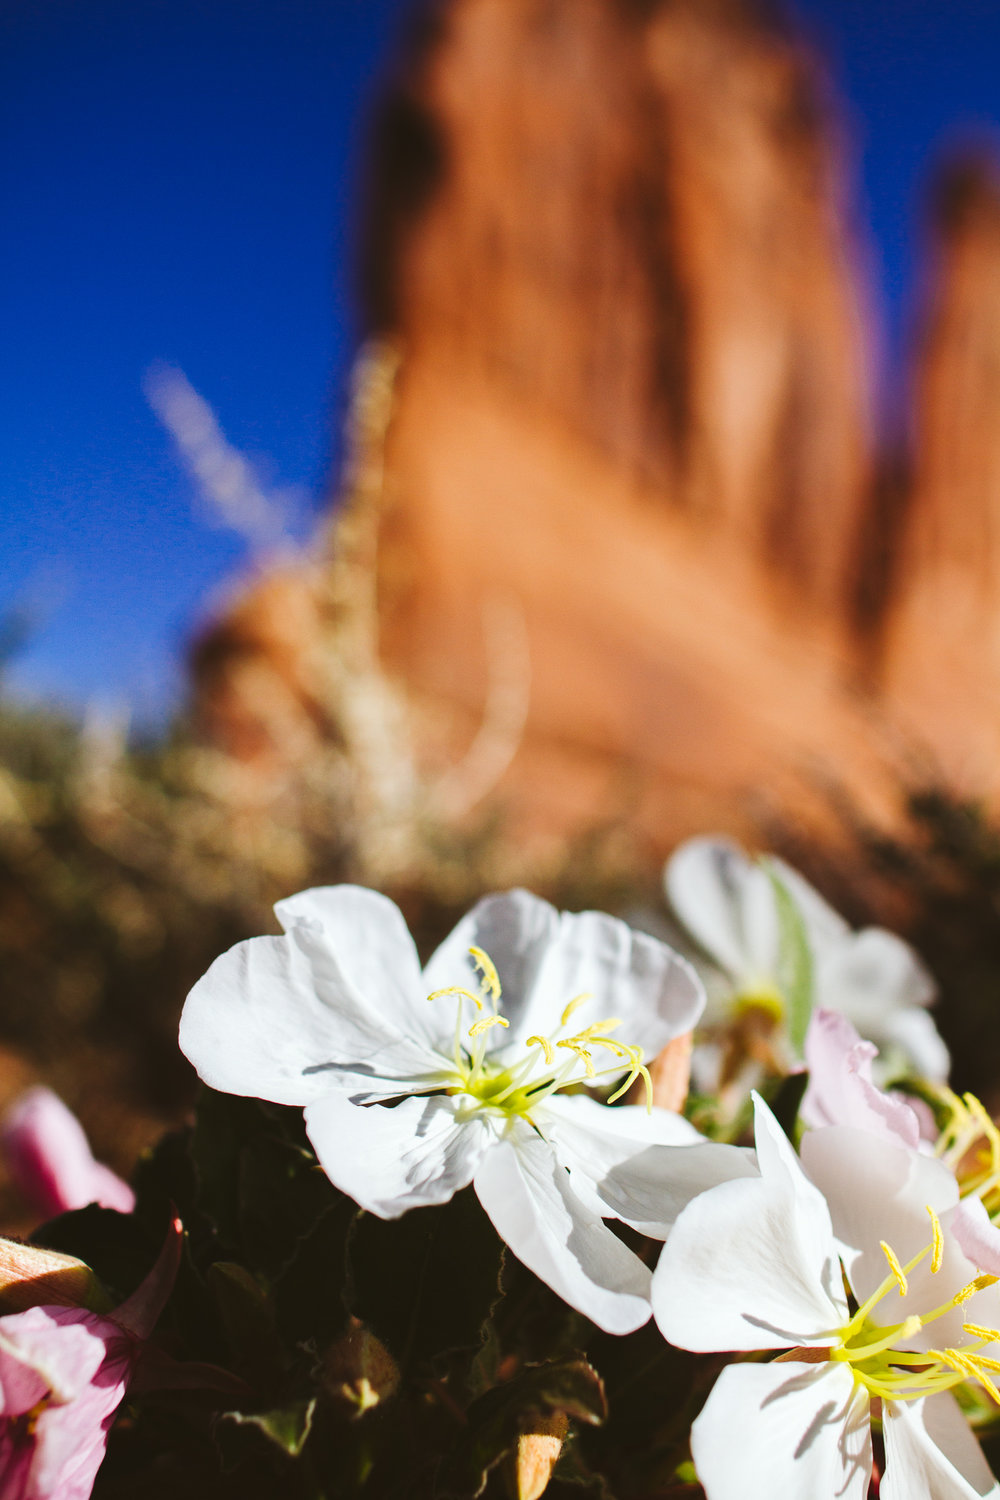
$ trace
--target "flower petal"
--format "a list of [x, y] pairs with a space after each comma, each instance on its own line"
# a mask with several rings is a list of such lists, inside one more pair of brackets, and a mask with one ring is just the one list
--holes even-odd
[[902, 1096], [883, 1093], [875, 1086], [871, 1076], [872, 1061], [878, 1054], [874, 1045], [862, 1040], [847, 1017], [835, 1011], [817, 1010], [811, 1019], [805, 1042], [805, 1059], [809, 1074], [809, 1084], [801, 1109], [802, 1120], [814, 1128], [835, 1125], [849, 1125], [869, 1132], [889, 1141], [915, 1149], [919, 1145], [920, 1131], [918, 1116]]
[[615, 1016], [621, 1022], [612, 1037], [643, 1048], [646, 1059], [652, 1059], [675, 1037], [693, 1029], [704, 1008], [704, 989], [693, 968], [667, 945], [603, 912], [563, 913], [555, 940], [549, 947], [528, 1009], [517, 1028], [522, 1036], [544, 1029], [550, 1034], [565, 1002], [585, 992], [589, 998], [574, 1012], [568, 1030], [574, 1032]]
[[726, 1182], [699, 1195], [681, 1212], [670, 1234], [654, 1274], [652, 1296], [654, 1314], [663, 1334], [675, 1345], [697, 1351], [752, 1350], [820, 1344], [846, 1320], [846, 1306], [828, 1209], [821, 1195], [804, 1176], [790, 1146], [767, 1107], [758, 1098], [756, 1140], [761, 1177]]
[[770, 897], [770, 885], [763, 871], [756, 869], [740, 847], [725, 838], [705, 836], [689, 840], [677, 849], [666, 866], [664, 877], [667, 899], [680, 922], [707, 955], [718, 963], [738, 988], [763, 958], [770, 973], [777, 952], [778, 928], [773, 899], [761, 901], [761, 891]]
[[946, 1082], [951, 1066], [950, 1054], [938, 1031], [932, 1016], [926, 1010], [913, 1007], [887, 1011], [873, 1026], [872, 1034], [880, 1041], [886, 1068], [893, 1068], [897, 1076], [903, 1067], [931, 1081]]
[[319, 934], [302, 925], [285, 937], [260, 937], [239, 944], [219, 957], [189, 993], [180, 1021], [179, 1045], [205, 1082], [217, 1090], [289, 1104], [305, 1104], [339, 1086], [376, 1089], [381, 1079], [387, 1091], [399, 1093], [398, 1081], [417, 1080], [443, 1061], [420, 1041], [403, 1035], [390, 1017], [379, 1012], [358, 989]]
[[39, 1398], [37, 1388], [40, 1380], [44, 1391], [51, 1391], [60, 1403], [74, 1401], [93, 1379], [105, 1356], [106, 1337], [120, 1334], [115, 1325], [83, 1309], [76, 1308], [34, 1307], [23, 1312], [6, 1316], [0, 1321], [0, 1398], [4, 1415], [17, 1415], [33, 1407]]
[[919, 1401], [884, 1403], [883, 1424], [887, 1467], [880, 1486], [881, 1500], [913, 1500], [917, 1496], [933, 1496], [933, 1500], [977, 1500], [983, 1496], [1000, 1496], [1000, 1488], [989, 1468], [978, 1443], [952, 1394], [945, 1392]]
[[[863, 1130], [837, 1126], [806, 1132], [801, 1145], [802, 1165], [827, 1199], [834, 1232], [842, 1245], [848, 1278], [859, 1302], [871, 1295], [887, 1275], [888, 1267], [880, 1241], [888, 1243], [903, 1265], [932, 1242], [928, 1205], [947, 1223], [947, 1214], [958, 1203], [958, 1189], [953, 1173], [940, 1162]], [[909, 1295], [904, 1299], [891, 1292], [886, 1315], [899, 1320], [943, 1303], [976, 1272], [959, 1253], [952, 1237], [946, 1235], [946, 1254], [941, 1270], [932, 1276], [928, 1257], [909, 1276]], [[939, 1342], [945, 1338], [945, 1322], [938, 1322], [929, 1330]]]
[[947, 1075], [948, 1055], [930, 1018], [914, 1022], [911, 1018], [896, 1035], [896, 1021], [904, 1015], [910, 1018], [933, 1000], [936, 989], [933, 979], [912, 948], [897, 936], [877, 927], [845, 935], [839, 942], [815, 951], [816, 1005], [844, 1012], [863, 1035], [877, 1042], [895, 1040], [907, 1061], [929, 1069], [927, 1076], [942, 1077]]
[[332, 1094], [308, 1104], [305, 1111], [306, 1129], [323, 1169], [333, 1183], [365, 1209], [387, 1219], [400, 1216], [410, 1208], [445, 1203], [472, 1180], [482, 1156], [494, 1137], [492, 1123], [482, 1111], [474, 1111], [469, 1119], [457, 1118], [461, 1100], [443, 1096], [409, 1098], [392, 1107], [356, 1104], [343, 1094]]
[[286, 932], [303, 927], [322, 937], [322, 945], [336, 956], [339, 966], [368, 1005], [394, 1029], [435, 1049], [450, 1038], [454, 1014], [444, 1014], [428, 1001], [416, 948], [401, 912], [393, 902], [376, 891], [353, 885], [311, 888], [276, 903], [274, 910]]
[[[559, 913], [554, 907], [524, 889], [484, 897], [461, 920], [433, 954], [425, 968], [422, 981], [428, 993], [457, 984], [476, 990], [478, 977], [469, 950], [476, 946], [487, 954], [496, 966], [502, 986], [501, 1010], [515, 1031], [520, 1013], [533, 992], [547, 951], [559, 929]], [[556, 1018], [564, 1001], [553, 998]]]
[[612, 1215], [651, 1237], [663, 1239], [681, 1210], [699, 1193], [735, 1177], [758, 1176], [754, 1152], [707, 1141], [682, 1116], [654, 1108], [649, 1114], [643, 1106], [609, 1107], [588, 1097], [579, 1095], [552, 1097], [535, 1121], [544, 1137], [554, 1145], [559, 1162], [569, 1170], [574, 1191], [604, 1216]]
[[730, 1366], [722, 1372], [703, 1410], [692, 1427], [692, 1453], [699, 1478], [710, 1500], [826, 1500], [865, 1500], [873, 1470], [868, 1400], [862, 1391], [856, 1391], [851, 1373], [842, 1365], [783, 1363]]
[[513, 1253], [558, 1295], [608, 1333], [629, 1334], [648, 1320], [650, 1271], [573, 1192], [567, 1172], [558, 1164], [553, 1150], [525, 1121], [515, 1121], [503, 1138], [485, 1155], [474, 1179], [474, 1187], [488, 1216]]
[[2, 1146], [16, 1185], [46, 1218], [93, 1203], [127, 1213], [133, 1211], [136, 1199], [131, 1188], [108, 1168], [95, 1160], [81, 1124], [60, 1098], [48, 1088], [38, 1086], [18, 1097], [2, 1119]]

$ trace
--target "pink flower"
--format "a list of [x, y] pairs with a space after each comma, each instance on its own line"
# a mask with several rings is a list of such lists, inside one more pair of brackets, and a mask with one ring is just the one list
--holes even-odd
[[[127, 1213], [134, 1209], [135, 1199], [131, 1188], [107, 1167], [94, 1159], [81, 1124], [64, 1103], [48, 1088], [38, 1086], [21, 1095], [6, 1114], [0, 1132], [11, 1176], [19, 1190], [46, 1219], [93, 1202]], [[0, 1500], [4, 1500], [5, 1492], [0, 1488]]]
[[0, 1500], [87, 1500], [103, 1458], [110, 1426], [126, 1391], [146, 1339], [152, 1331], [175, 1278], [180, 1255], [182, 1228], [176, 1218], [157, 1262], [138, 1290], [108, 1318], [80, 1308], [40, 1305], [0, 1319]]
[[872, 1063], [879, 1051], [872, 1043], [862, 1040], [849, 1020], [838, 1012], [820, 1009], [812, 1016], [805, 1041], [805, 1055], [809, 1076], [808, 1088], [802, 1104], [801, 1117], [809, 1127], [849, 1126], [916, 1150], [921, 1141], [921, 1118], [915, 1106], [920, 1102], [880, 1090], [872, 1080]]

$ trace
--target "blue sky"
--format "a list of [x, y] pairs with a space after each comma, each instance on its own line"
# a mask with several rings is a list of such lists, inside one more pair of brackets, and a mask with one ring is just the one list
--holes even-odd
[[[130, 701], [141, 718], [160, 714], [180, 683], [177, 664], [193, 621], [245, 555], [238, 537], [207, 528], [169, 440], [142, 393], [145, 374], [156, 361], [177, 366], [213, 405], [229, 440], [258, 463], [266, 480], [300, 492], [300, 530], [320, 503], [331, 463], [356, 334], [351, 295], [351, 221], [368, 101], [407, 0], [5, 0], [0, 11], [0, 278], [4, 439], [0, 454], [0, 513], [3, 523], [0, 605], [22, 602], [36, 615], [35, 636], [10, 673], [17, 689], [74, 703]], [[896, 370], [916, 273], [915, 236], [922, 182], [943, 138], [962, 128], [996, 128], [1000, 121], [1000, 7], [992, 0], [798, 0], [797, 9], [831, 61], [835, 87], [846, 103], [861, 228], [888, 334], [888, 369]]]

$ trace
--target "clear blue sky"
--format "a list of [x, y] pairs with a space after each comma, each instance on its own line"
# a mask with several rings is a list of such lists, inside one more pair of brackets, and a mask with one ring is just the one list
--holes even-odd
[[[0, 10], [0, 314], [0, 368], [5, 434], [0, 457], [0, 606], [21, 600], [37, 611], [37, 633], [11, 674], [18, 689], [83, 703], [128, 698], [142, 717], [160, 712], [178, 683], [177, 660], [191, 626], [212, 590], [237, 568], [243, 552], [238, 538], [205, 527], [171, 445], [143, 396], [144, 373], [157, 360], [178, 366], [215, 408], [228, 436], [277, 484], [305, 491], [304, 526], [323, 493], [356, 335], [351, 300], [351, 219], [367, 101], [407, 0], [4, 0]], [[915, 273], [914, 238], [922, 180], [942, 138], [960, 127], [1000, 124], [1000, 7], [995, 0], [796, 0], [798, 10], [831, 59], [835, 86], [845, 100], [857, 171], [859, 215], [896, 365]]]

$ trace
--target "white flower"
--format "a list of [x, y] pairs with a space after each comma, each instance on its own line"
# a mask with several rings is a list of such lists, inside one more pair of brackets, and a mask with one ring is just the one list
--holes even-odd
[[[667, 864], [664, 875], [667, 898], [680, 923], [711, 962], [711, 968], [699, 965], [709, 990], [705, 1021], [718, 1023], [755, 1007], [787, 1021], [789, 1002], [779, 894], [769, 869], [749, 859], [738, 846], [722, 838], [698, 837], [680, 846]], [[949, 1065], [948, 1053], [925, 1007], [933, 1000], [936, 986], [915, 952], [899, 937], [876, 926], [854, 931], [795, 870], [774, 857], [767, 864], [794, 902], [808, 946], [812, 1005], [846, 1014], [861, 1034], [879, 1045], [884, 1072], [906, 1066], [928, 1079], [945, 1079]]]
[[672, 1343], [692, 1350], [783, 1351], [772, 1362], [733, 1364], [722, 1373], [692, 1431], [692, 1455], [709, 1500], [812, 1500], [823, 1495], [865, 1500], [872, 1472], [871, 1418], [880, 1414], [886, 1455], [882, 1500], [966, 1500], [1000, 1493], [952, 1390], [959, 1385], [1000, 1402], [994, 1382], [1000, 1307], [995, 1274], [982, 1274], [966, 1253], [981, 1241], [988, 1265], [1000, 1270], [996, 1239], [980, 1203], [958, 1205], [954, 1177], [938, 1162], [864, 1132], [837, 1127], [808, 1133], [810, 1182], [769, 1110], [756, 1098], [756, 1139], [760, 1176], [717, 1186], [693, 1201], [679, 1216], [654, 1275], [653, 1306], [658, 1325]]
[[[372, 891], [345, 886], [307, 891], [277, 904], [285, 936], [259, 938], [238, 945], [216, 961], [186, 1001], [180, 1028], [180, 1047], [212, 1088], [305, 1107], [306, 1131], [329, 1178], [367, 1210], [389, 1219], [415, 1206], [443, 1203], [471, 1182], [498, 1232], [518, 1257], [563, 1298], [609, 1332], [628, 1333], [649, 1317], [649, 1270], [601, 1220], [616, 1216], [638, 1227], [689, 1200], [692, 1192], [742, 1167], [742, 1155], [707, 1143], [681, 1117], [641, 1106], [610, 1108], [587, 1095], [565, 1097], [557, 1091], [572, 1084], [619, 1085], [618, 1094], [645, 1072], [643, 1061], [696, 1023], [703, 1006], [703, 989], [691, 968], [665, 945], [599, 913], [563, 914], [522, 890], [487, 898], [461, 921], [421, 973], [415, 948], [397, 907]], [[669, 1162], [676, 1156], [678, 1188], [670, 1199]], [[652, 1146], [691, 1144], [693, 1151], [657, 1152]]]

